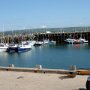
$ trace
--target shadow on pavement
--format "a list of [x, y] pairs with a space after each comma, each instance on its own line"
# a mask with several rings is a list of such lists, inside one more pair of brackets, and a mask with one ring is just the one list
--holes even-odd
[[85, 88], [79, 88], [79, 90], [88, 90]]

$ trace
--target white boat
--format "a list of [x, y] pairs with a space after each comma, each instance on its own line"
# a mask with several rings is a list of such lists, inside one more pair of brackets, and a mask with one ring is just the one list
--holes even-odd
[[0, 52], [4, 52], [7, 51], [8, 45], [9, 44], [4, 43], [4, 39], [3, 41], [4, 35], [4, 26], [3, 29], [3, 35], [0, 39], [1, 43], [0, 44]]
[[64, 41], [69, 44], [73, 44], [76, 40], [74, 39], [68, 38], [65, 40]]
[[34, 45], [35, 46], [39, 46], [43, 45], [43, 42], [41, 41], [36, 41]]
[[45, 45], [55, 45], [56, 43], [56, 41], [50, 40], [52, 41], [48, 40], [44, 40], [43, 43]]
[[25, 41], [21, 42], [24, 44], [27, 43], [32, 46], [35, 46], [33, 45], [37, 42], [33, 40], [30, 41]]
[[88, 43], [88, 40], [84, 39], [80, 37], [80, 39], [79, 40], [83, 43]]
[[69, 44], [77, 44], [88, 43], [88, 40], [84, 39], [80, 37], [79, 39], [73, 39], [69, 38], [65, 40], [64, 41]]
[[23, 52], [28, 51], [32, 48], [30, 44], [27, 42], [26, 43], [22, 43], [19, 45], [18, 46], [18, 52]]
[[56, 45], [56, 41], [51, 40], [50, 42], [49, 40], [49, 45]]
[[9, 44], [7, 50], [7, 52], [17, 52], [18, 50], [18, 45], [16, 44]]
[[26, 41], [30, 44], [28, 45], [35, 46], [33, 45], [37, 42], [33, 40], [30, 41]]
[[8, 45], [4, 43], [1, 43], [0, 46], [0, 52], [4, 52], [7, 51]]
[[49, 40], [43, 40], [43, 43], [44, 45], [49, 43]]

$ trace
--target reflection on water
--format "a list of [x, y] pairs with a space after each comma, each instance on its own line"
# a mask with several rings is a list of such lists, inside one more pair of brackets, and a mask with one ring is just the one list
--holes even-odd
[[59, 45], [47, 46], [33, 47], [32, 50], [28, 51], [29, 52], [17, 53], [5, 53], [7, 52], [0, 53], [0, 66], [8, 66], [9, 64], [13, 64], [17, 67], [34, 67], [38, 64], [42, 65], [42, 67], [47, 68], [61, 68], [65, 69], [69, 68], [67, 67], [71, 65], [75, 65], [79, 68], [90, 68], [90, 53], [89, 55], [90, 51], [90, 45], [88, 44], [66, 44], [62, 45]]
[[83, 43], [85, 44], [67, 44], [66, 47], [70, 49], [74, 48], [75, 49], [86, 49], [90, 46], [89, 45], [88, 43]]
[[6, 52], [0, 52], [0, 59], [2, 60], [6, 60], [8, 55], [8, 53]]

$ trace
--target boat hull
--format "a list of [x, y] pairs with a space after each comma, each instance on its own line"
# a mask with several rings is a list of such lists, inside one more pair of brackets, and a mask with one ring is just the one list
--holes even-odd
[[31, 48], [18, 48], [18, 52], [25, 52], [31, 50]]
[[7, 52], [18, 52], [18, 48], [16, 47], [9, 47], [7, 50]]
[[7, 50], [7, 48], [0, 48], [0, 52], [6, 52]]
[[39, 41], [38, 41], [36, 42], [35, 42], [34, 46], [39, 46], [43, 45], [43, 42]]
[[7, 50], [8, 46], [8, 45], [4, 43], [0, 43], [0, 52], [5, 52]]

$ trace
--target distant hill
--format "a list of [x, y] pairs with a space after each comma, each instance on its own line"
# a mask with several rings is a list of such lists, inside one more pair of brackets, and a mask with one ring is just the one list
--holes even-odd
[[[42, 31], [42, 33], [47, 31], [56, 32], [75, 32], [86, 31], [90, 31], [90, 26], [86, 26], [88, 27], [73, 27], [59, 28], [41, 28], [33, 29], [29, 29], [17, 30], [9, 31], [5, 31], [4, 34], [6, 35], [19, 34], [24, 34], [29, 33], [27, 34], [32, 33], [41, 33]], [[1, 34], [3, 33], [2, 31]]]

